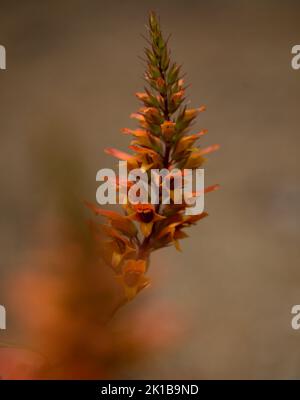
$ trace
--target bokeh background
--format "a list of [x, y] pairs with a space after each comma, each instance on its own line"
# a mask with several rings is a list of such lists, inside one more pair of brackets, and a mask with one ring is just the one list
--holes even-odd
[[[133, 316], [156, 305], [154, 318], [161, 318], [162, 306], [166, 316], [175, 314], [181, 333], [176, 340], [158, 325], [153, 332], [153, 341], [163, 336], [169, 346], [162, 346], [136, 362], [127, 362], [131, 348], [113, 377], [142, 378], [253, 379], [300, 378], [300, 332], [291, 329], [291, 306], [300, 303], [300, 217], [299, 118], [300, 72], [291, 68], [291, 48], [300, 41], [300, 3], [293, 1], [264, 0], [160, 1], [108, 1], [94, 0], [5, 2], [0, 0], [0, 43], [7, 49], [7, 71], [0, 71], [0, 126], [1, 130], [0, 167], [1, 194], [0, 199], [0, 304], [6, 305], [8, 329], [0, 332], [1, 341], [17, 341], [24, 329], [20, 315], [32, 318], [38, 327], [40, 318], [47, 318], [47, 310], [34, 313], [50, 288], [33, 292], [29, 310], [25, 305], [30, 286], [20, 284], [19, 279], [30, 264], [35, 264], [37, 274], [43, 263], [52, 264], [46, 250], [42, 259], [30, 254], [37, 249], [43, 236], [43, 248], [53, 244], [62, 231], [56, 220], [62, 218], [80, 232], [89, 213], [84, 210], [82, 199], [94, 201], [97, 185], [95, 179], [97, 169], [115, 166], [115, 161], [103, 153], [103, 148], [111, 146], [125, 149], [129, 138], [120, 134], [121, 127], [134, 127], [134, 122], [127, 117], [139, 106], [133, 93], [142, 89], [143, 65], [139, 58], [145, 43], [142, 37], [149, 9], [159, 12], [165, 34], [173, 33], [170, 41], [173, 57], [185, 67], [192, 106], [206, 104], [208, 109], [199, 119], [197, 127], [210, 130], [203, 143], [220, 143], [221, 150], [210, 157], [206, 167], [206, 184], [221, 183], [221, 190], [206, 196], [206, 209], [211, 215], [190, 231], [190, 238], [182, 243], [183, 253], [170, 248], [153, 255], [151, 271], [153, 285], [128, 307]], [[24, 304], [18, 316], [15, 311], [17, 302]], [[58, 247], [55, 254], [65, 255], [65, 250]], [[83, 336], [88, 334], [82, 326]], [[144, 347], [152, 340], [148, 337]]]

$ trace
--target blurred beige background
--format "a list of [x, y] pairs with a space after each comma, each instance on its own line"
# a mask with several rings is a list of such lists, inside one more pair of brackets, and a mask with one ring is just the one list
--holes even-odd
[[[49, 207], [55, 208], [56, 199], [53, 187], [59, 185], [68, 204], [76, 208], [82, 199], [94, 200], [96, 189], [95, 175], [98, 169], [112, 166], [116, 163], [102, 151], [109, 146], [125, 149], [129, 138], [120, 134], [120, 128], [135, 126], [129, 115], [138, 105], [133, 93], [142, 89], [143, 65], [137, 56], [142, 55], [144, 27], [149, 9], [155, 9], [160, 15], [164, 32], [173, 34], [170, 41], [173, 57], [184, 66], [190, 86], [189, 92], [192, 105], [207, 104], [208, 110], [199, 120], [197, 127], [210, 130], [204, 143], [221, 143], [221, 151], [211, 156], [206, 168], [207, 184], [220, 183], [223, 189], [206, 197], [206, 208], [211, 216], [190, 231], [192, 237], [182, 243], [182, 255], [171, 248], [156, 254], [152, 260], [153, 287], [141, 295], [141, 302], [150, 303], [155, 299], [172, 301], [182, 316], [188, 320], [184, 340], [175, 348], [154, 356], [149, 362], [127, 372], [127, 377], [152, 378], [300, 378], [300, 331], [291, 330], [291, 306], [300, 303], [300, 272], [299, 257], [300, 211], [299, 124], [300, 72], [291, 69], [291, 47], [300, 42], [300, 3], [293, 1], [249, 1], [243, 0], [183, 1], [105, 1], [95, 0], [7, 2], [0, 0], [0, 43], [7, 48], [7, 71], [0, 71], [0, 179], [1, 185], [0, 210], [1, 287], [14, 269], [24, 250], [31, 245], [35, 223]], [[0, 337], [7, 335], [15, 322], [10, 320], [8, 304], [8, 331]], [[0, 292], [0, 304], [6, 301]]]

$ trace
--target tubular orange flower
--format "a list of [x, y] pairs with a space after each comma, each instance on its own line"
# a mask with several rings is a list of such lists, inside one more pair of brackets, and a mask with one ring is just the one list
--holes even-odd
[[137, 160], [133, 156], [118, 150], [113, 148], [107, 148], [105, 151], [106, 153], [115, 157], [121, 160], [127, 161], [128, 167], [130, 169], [138, 168], [139, 165], [138, 164]]
[[124, 288], [126, 297], [129, 300], [133, 299], [139, 291], [146, 287], [149, 283], [149, 279], [145, 276], [146, 268], [146, 261], [141, 259], [137, 260], [131, 260], [127, 260], [123, 266], [122, 273], [121, 275], [117, 276], [117, 279]]
[[178, 158], [178, 159], [182, 156], [185, 151], [189, 149], [191, 145], [193, 145], [196, 140], [200, 137], [207, 133], [207, 129], [206, 131], [205, 129], [195, 134], [183, 136], [183, 137], [179, 139], [174, 150], [174, 156], [175, 154]]
[[128, 256], [129, 256], [135, 253], [135, 249], [131, 244], [128, 239], [127, 239], [117, 234], [112, 236], [113, 240], [110, 241], [105, 244], [104, 249], [106, 248], [106, 250], [111, 253], [110, 254], [111, 265], [116, 271], [123, 259], [124, 259]]
[[151, 204], [137, 204], [132, 206], [135, 213], [131, 214], [130, 218], [135, 220], [139, 222], [140, 224], [141, 230], [144, 236], [147, 237], [151, 234], [152, 229], [153, 225], [156, 221], [160, 221], [166, 217], [160, 215], [155, 212], [155, 207]]

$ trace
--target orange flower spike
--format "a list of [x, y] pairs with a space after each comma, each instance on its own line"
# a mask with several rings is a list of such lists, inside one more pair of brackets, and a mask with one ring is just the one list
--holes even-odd
[[[195, 147], [195, 143], [199, 137], [206, 133], [206, 129], [190, 136], [187, 132], [196, 117], [205, 110], [205, 106], [189, 109], [185, 103], [185, 91], [186, 87], [182, 78], [181, 66], [171, 60], [167, 41], [163, 37], [158, 19], [154, 13], [150, 13], [149, 20], [149, 38], [150, 46], [144, 50], [147, 59], [145, 75], [146, 85], [143, 92], [137, 92], [136, 96], [143, 106], [130, 116], [138, 121], [138, 130], [123, 129], [123, 133], [134, 136], [129, 148], [134, 151], [133, 155], [109, 148], [105, 151], [117, 158], [128, 162], [128, 169], [139, 168], [149, 173], [150, 168], [173, 170], [178, 168], [184, 176], [184, 169], [195, 169], [201, 167], [205, 160], [204, 156], [218, 149], [218, 144], [202, 149]], [[114, 269], [125, 290], [126, 299], [130, 300], [150, 282], [145, 276], [146, 268], [152, 251], [168, 246], [173, 243], [179, 251], [179, 240], [188, 236], [183, 230], [205, 217], [206, 213], [188, 216], [184, 211], [190, 206], [184, 202], [180, 204], [175, 204], [176, 186], [170, 181], [170, 192], [171, 204], [164, 205], [140, 204], [130, 204], [126, 195], [127, 203], [122, 205], [125, 212], [123, 217], [118, 214], [91, 207], [96, 214], [106, 217], [111, 231], [107, 233], [113, 243], [108, 246], [109, 263]], [[205, 189], [204, 193], [215, 190], [218, 186], [214, 185]], [[117, 187], [124, 185], [117, 177]], [[193, 192], [191, 196], [197, 195]]]
[[150, 204], [137, 204], [132, 206], [134, 211], [133, 214], [131, 214], [130, 218], [139, 222], [140, 224], [141, 231], [144, 236], [147, 237], [151, 234], [153, 225], [156, 221], [159, 221], [165, 219], [165, 217], [156, 213], [154, 205]]
[[121, 275], [118, 275], [117, 278], [118, 282], [123, 286], [125, 291], [125, 295], [128, 301], [132, 300], [136, 296], [138, 292], [144, 288], [149, 285], [150, 281], [145, 275], [146, 269], [146, 260], [133, 260], [131, 259], [126, 261], [122, 269]]

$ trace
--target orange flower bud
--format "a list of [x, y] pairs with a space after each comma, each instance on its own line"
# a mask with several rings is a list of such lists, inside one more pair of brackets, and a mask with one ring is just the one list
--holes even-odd
[[158, 87], [163, 88], [165, 85], [165, 80], [164, 82], [163, 78], [159, 77], [160, 78], [157, 78], [156, 82], [158, 86]]
[[125, 290], [125, 294], [128, 300], [132, 300], [136, 295], [138, 291], [142, 289], [149, 284], [149, 279], [145, 277], [146, 267], [146, 261], [141, 259], [137, 260], [129, 259], [124, 265], [120, 281], [123, 285]]
[[184, 90], [181, 90], [173, 94], [172, 99], [175, 103], [181, 100], [184, 94]]
[[147, 93], [142, 92], [138, 92], [135, 94], [138, 99], [142, 101], [146, 101], [149, 97], [147, 94]]
[[158, 110], [154, 107], [146, 107], [148, 108], [144, 108], [144, 110], [143, 110], [146, 115], [149, 116], [157, 117], [161, 115], [160, 114]]
[[167, 140], [167, 141], [171, 139], [175, 132], [175, 123], [171, 121], [164, 121], [163, 125], [162, 123], [161, 125], [161, 129], [163, 137]]
[[195, 109], [189, 109], [185, 110], [184, 119], [189, 121], [193, 119], [201, 112], [205, 111], [206, 109], [205, 105]]

